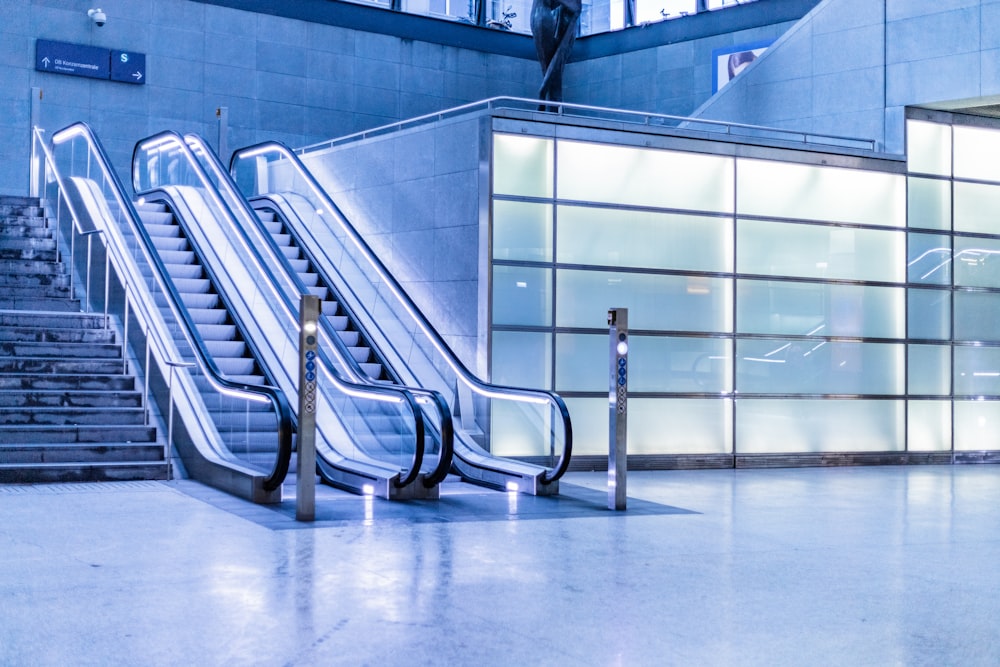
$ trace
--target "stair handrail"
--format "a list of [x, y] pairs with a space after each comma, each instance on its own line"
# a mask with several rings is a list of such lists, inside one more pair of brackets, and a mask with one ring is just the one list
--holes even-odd
[[572, 454], [572, 425], [568, 409], [563, 398], [553, 391], [538, 389], [527, 389], [496, 384], [483, 381], [470, 371], [441, 336], [356, 229], [300, 160], [299, 156], [282, 142], [274, 141], [265, 141], [235, 151], [230, 160], [230, 174], [234, 173], [238, 160], [253, 157], [267, 152], [276, 151], [284, 157], [317, 197], [331, 213], [342, 231], [355, 245], [402, 307], [413, 319], [454, 373], [471, 391], [488, 398], [508, 399], [527, 403], [552, 405], [561, 419], [564, 436], [564, 445], [558, 463], [542, 475], [542, 482], [548, 484], [561, 478], [568, 468]]
[[[194, 352], [199, 368], [218, 391], [234, 395], [245, 400], [270, 402], [274, 407], [278, 421], [278, 452], [270, 473], [262, 480], [262, 487], [269, 492], [279, 488], [287, 475], [292, 451], [293, 424], [291, 407], [284, 393], [276, 387], [268, 385], [250, 385], [226, 378], [214, 361], [171, 280], [167, 279], [166, 268], [155, 249], [146, 229], [139, 221], [139, 216], [130, 198], [124, 195], [125, 189], [118, 175], [110, 166], [111, 162], [101, 143], [86, 122], [76, 122], [52, 134], [53, 146], [79, 136], [84, 138], [115, 198], [117, 205], [126, 213], [125, 217], [141, 246], [145, 259], [153, 269], [153, 276], [159, 287], [169, 296], [167, 300], [173, 314], [181, 324], [186, 340]], [[106, 239], [113, 238], [115, 243], [108, 243], [119, 263], [129, 264], [129, 254], [123, 251], [124, 241], [116, 227], [101, 220], [111, 232], [101, 235]], [[55, 167], [55, 161], [46, 145], [46, 157]], [[115, 267], [121, 276], [124, 267]], [[149, 331], [149, 315], [144, 318]], [[165, 347], [159, 339], [157, 343], [161, 350]], [[124, 280], [122, 285], [130, 285], [130, 281]], [[60, 191], [66, 191], [60, 181]], [[58, 170], [54, 171], [59, 179]]]
[[[208, 173], [187, 142], [179, 133], [172, 131], [163, 131], [137, 142], [133, 155], [133, 165], [141, 147], [154, 145], [171, 146], [180, 152], [198, 179], [215, 206], [230, 217], [229, 224], [238, 229], [242, 243], [251, 254], [260, 269], [266, 273], [270, 271], [256, 244], [252, 243], [241, 225], [235, 224], [236, 216]], [[327, 376], [331, 378], [339, 390], [352, 396], [370, 397], [378, 401], [378, 396], [389, 396], [395, 394], [394, 399], [403, 401], [409, 406], [414, 418], [415, 443], [412, 461], [404, 475], [394, 481], [394, 486], [400, 489], [411, 484], [420, 476], [425, 449], [423, 414], [414, 395], [406, 390], [399, 391], [389, 387], [347, 383], [337, 376], [331, 367]], [[133, 172], [133, 187], [137, 195], [157, 191], [144, 189], [139, 182], [138, 174]], [[450, 466], [451, 449], [446, 452], [442, 448], [442, 458], [447, 458]], [[274, 275], [266, 275], [267, 279], [271, 281], [273, 290]], [[211, 267], [204, 267], [211, 272]]]

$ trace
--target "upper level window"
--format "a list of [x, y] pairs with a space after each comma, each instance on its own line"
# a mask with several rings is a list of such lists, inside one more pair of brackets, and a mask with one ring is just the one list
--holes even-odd
[[[628, 27], [688, 16], [705, 11], [712, 11], [750, 3], [759, 0], [583, 0], [580, 30], [582, 36], [618, 30]], [[476, 23], [478, 15], [480, 23], [487, 27], [521, 33], [530, 33], [530, 15], [532, 0], [348, 0], [365, 4], [371, 4], [398, 9], [404, 12], [471, 23]], [[630, 21], [628, 7], [631, 2], [634, 9], [634, 16]]]

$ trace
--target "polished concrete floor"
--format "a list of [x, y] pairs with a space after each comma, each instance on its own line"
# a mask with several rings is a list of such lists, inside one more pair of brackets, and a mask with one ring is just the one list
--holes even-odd
[[606, 510], [605, 474], [569, 474], [561, 498], [529, 498], [449, 483], [440, 501], [396, 504], [321, 489], [315, 524], [296, 523], [292, 503], [270, 508], [254, 507], [191, 481], [0, 487], [0, 665], [1000, 665], [1000, 466], [977, 466], [661, 472], [629, 473], [629, 509], [619, 513]]

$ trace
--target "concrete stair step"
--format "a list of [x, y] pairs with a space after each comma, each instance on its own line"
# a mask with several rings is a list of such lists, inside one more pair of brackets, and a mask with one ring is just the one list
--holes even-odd
[[95, 360], [122, 359], [122, 347], [113, 343], [52, 342], [34, 342], [6, 341], [0, 343], [0, 359], [11, 357], [55, 358], [64, 359], [91, 359]]
[[61, 262], [30, 259], [22, 259], [0, 258], [0, 274], [20, 274], [43, 275], [56, 275], [65, 273], [65, 265]]
[[0, 310], [0, 327], [31, 328], [59, 330], [72, 329], [83, 329], [88, 330], [105, 329], [105, 318], [103, 314], [93, 313], [79, 313], [69, 314], [60, 312]]
[[44, 226], [14, 223], [7, 219], [0, 219], [0, 244], [6, 239], [22, 238], [25, 239], [51, 239], [53, 235], [51, 230]]
[[123, 374], [124, 369], [124, 362], [120, 359], [86, 359], [68, 360], [48, 358], [0, 358], [0, 373], [73, 374], [115, 375]]
[[145, 410], [141, 408], [102, 407], [98, 411], [91, 407], [0, 407], [0, 426], [135, 426], [142, 425], [145, 420]]
[[136, 389], [135, 379], [132, 375], [116, 374], [95, 375], [91, 374], [69, 374], [7, 373], [0, 375], [0, 391], [131, 391]]
[[0, 195], [0, 215], [6, 215], [13, 211], [14, 212], [27, 208], [38, 208], [42, 206], [42, 202], [40, 198], [36, 197], [15, 195]]
[[0, 291], [0, 295], [6, 298], [23, 297], [59, 298], [68, 299], [72, 297], [72, 291], [69, 285], [48, 285], [44, 286], [34, 285], [21, 285], [14, 283], [15, 284], [5, 285]]
[[142, 395], [137, 391], [99, 391], [95, 390], [81, 391], [53, 390], [0, 390], [0, 409], [9, 408], [18, 408], [25, 410], [40, 408], [88, 408], [142, 408]]
[[12, 341], [60, 343], [94, 343], [103, 344], [114, 343], [116, 339], [115, 331], [108, 329], [43, 329], [35, 327], [0, 327], [0, 341]]
[[0, 215], [0, 226], [17, 228], [18, 227], [28, 227], [47, 231], [50, 235], [52, 230], [47, 219], [43, 215], [34, 213], [34, 209], [24, 209], [18, 212], [7, 215]]
[[15, 444], [64, 443], [144, 442], [156, 442], [156, 430], [153, 426], [135, 425], [82, 425], [78, 426], [66, 425], [2, 425], [0, 429], [0, 441], [6, 445]]
[[25, 273], [0, 273], [0, 286], [5, 287], [22, 287], [26, 288], [35, 287], [67, 287], [71, 284], [68, 274], [48, 273], [41, 274]]
[[12, 484], [87, 482], [153, 480], [167, 480], [167, 464], [163, 462], [116, 462], [114, 463], [56, 463], [34, 464], [0, 464], [0, 483]]
[[69, 312], [79, 312], [81, 308], [81, 300], [60, 296], [56, 297], [34, 296], [24, 295], [7, 297], [4, 292], [0, 290], [0, 309], [19, 310], [39, 310]]
[[164, 453], [163, 446], [155, 442], [143, 443], [113, 442], [114, 443], [84, 444], [44, 443], [25, 445], [0, 446], [0, 464], [29, 464], [52, 463], [91, 463], [96, 462], [111, 463], [116, 462], [163, 461]]
[[43, 259], [48, 262], [57, 259], [57, 246], [55, 240], [50, 238], [28, 237], [13, 236], [0, 234], [0, 258], [21, 259]]

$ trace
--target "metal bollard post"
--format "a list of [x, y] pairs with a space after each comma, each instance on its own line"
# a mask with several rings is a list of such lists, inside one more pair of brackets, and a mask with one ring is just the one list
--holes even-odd
[[628, 366], [628, 308], [615, 308], [608, 311], [610, 349], [609, 410], [609, 459], [608, 482], [609, 491], [608, 508], [614, 510], [626, 510], [627, 472], [627, 388]]
[[315, 487], [316, 465], [315, 428], [316, 423], [317, 353], [317, 335], [320, 300], [316, 295], [302, 295], [300, 306], [300, 343], [299, 395], [297, 453], [296, 520], [301, 521], [315, 521]]

